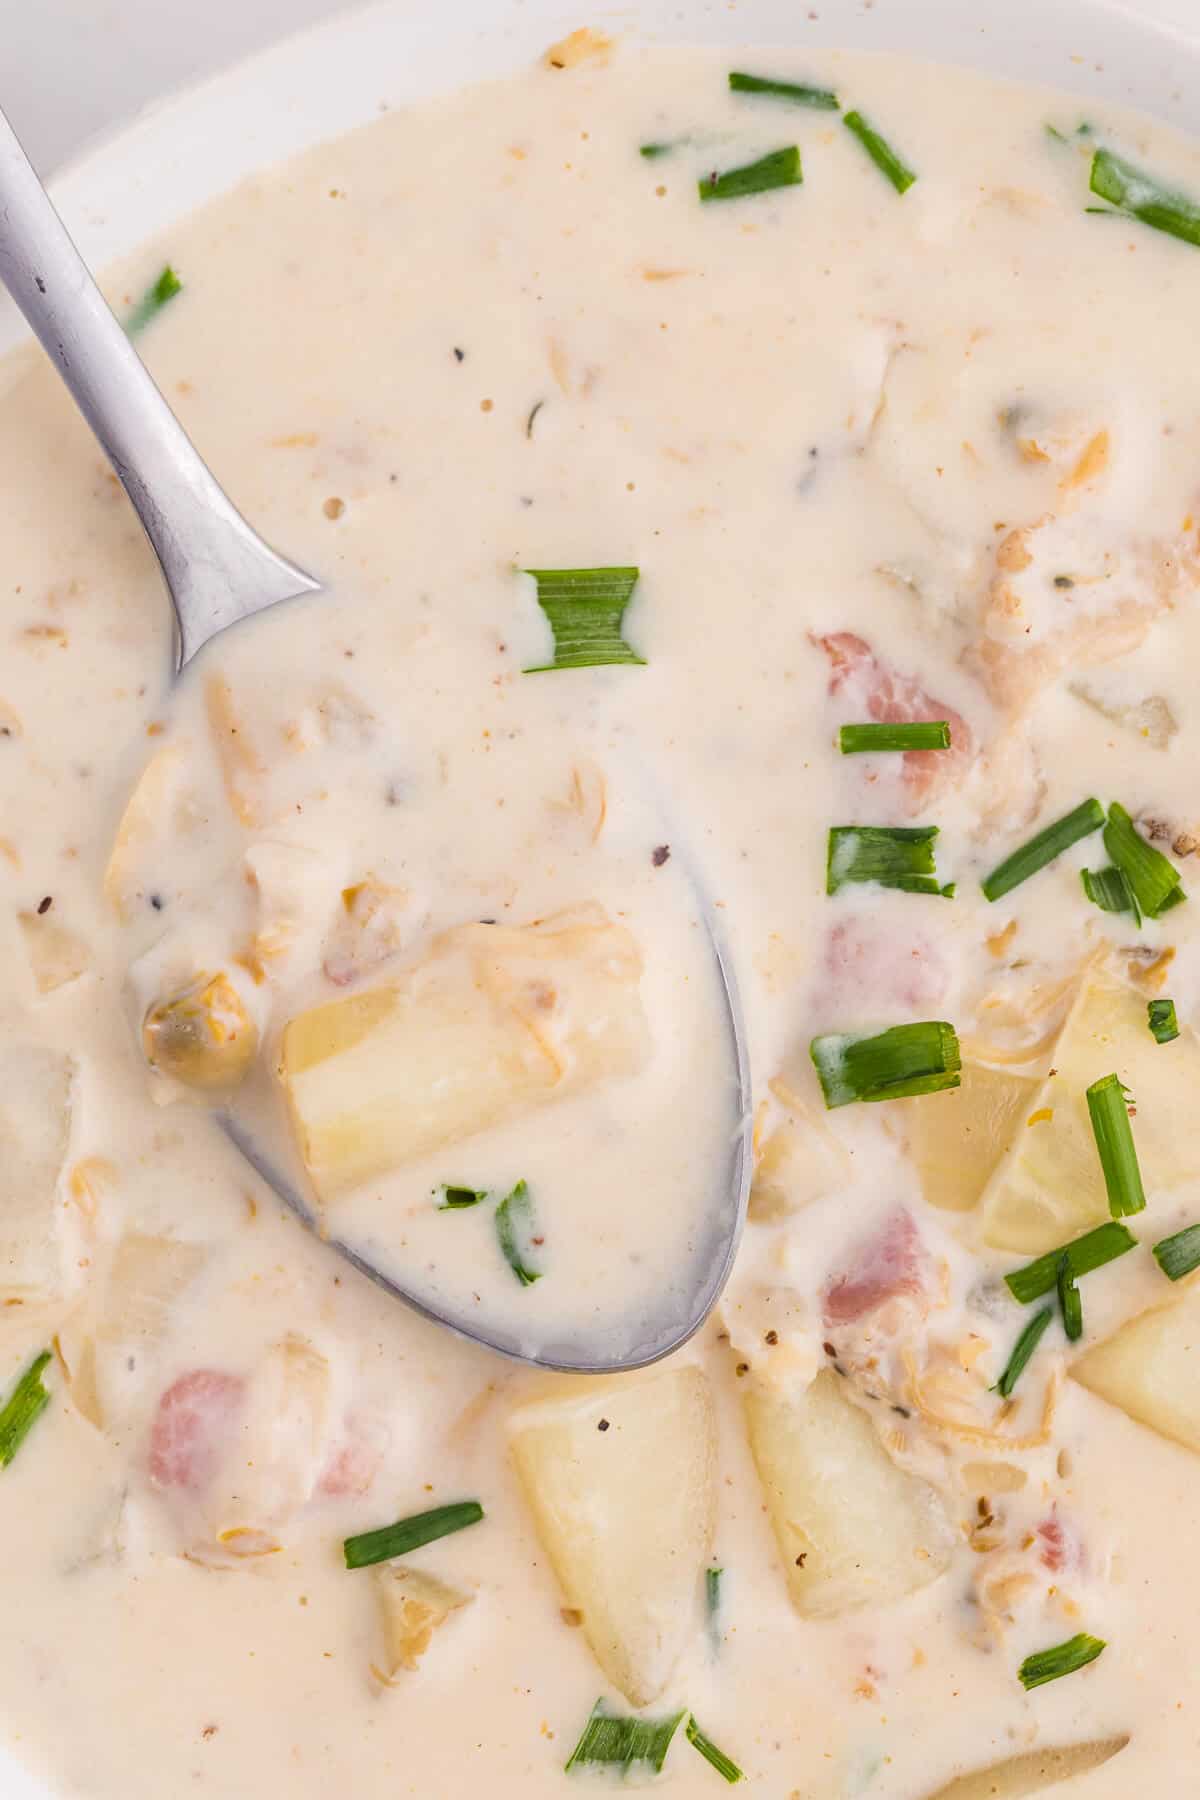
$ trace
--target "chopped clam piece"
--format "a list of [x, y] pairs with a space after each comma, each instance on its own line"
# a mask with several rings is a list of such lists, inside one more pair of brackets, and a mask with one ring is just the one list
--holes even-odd
[[70, 1057], [36, 1046], [16, 1046], [0, 1052], [0, 1304], [35, 1305], [58, 1302], [75, 1292], [81, 1281], [82, 1216], [62, 1190], [62, 1173], [70, 1144], [75, 1068]]
[[142, 1024], [142, 1046], [147, 1061], [154, 1070], [191, 1087], [207, 1090], [232, 1089], [248, 1074], [258, 1052], [259, 1031], [231, 977], [224, 972], [200, 975], [185, 989], [150, 1005]]
[[1141, 1313], [1075, 1361], [1070, 1370], [1071, 1378], [1160, 1434], [1200, 1453], [1200, 1294], [1194, 1291], [1176, 1302]]
[[955, 1778], [928, 1796], [926, 1800], [1023, 1800], [1101, 1766], [1123, 1749], [1130, 1741], [1126, 1734], [1076, 1744], [1043, 1748], [1023, 1753]]
[[236, 1555], [255, 1554], [261, 1545], [275, 1547], [279, 1531], [313, 1495], [326, 1463], [331, 1421], [331, 1372], [325, 1356], [305, 1339], [293, 1334], [271, 1348], [249, 1382], [239, 1429], [224, 1466], [217, 1503], [217, 1540]]
[[90, 953], [88, 947], [78, 935], [60, 922], [49, 911], [43, 914], [39, 912], [20, 912], [18, 920], [34, 982], [38, 992], [43, 995], [53, 992], [79, 978], [90, 965]]
[[634, 1706], [646, 1706], [661, 1693], [698, 1621], [700, 1573], [710, 1552], [714, 1523], [716, 1455], [715, 1423], [707, 1379], [698, 1368], [683, 1365], [619, 1382], [590, 1383], [566, 1396], [531, 1402], [518, 1410], [510, 1422], [514, 1461], [540, 1538], [554, 1566], [566, 1605], [580, 1614], [583, 1632], [605, 1676]]
[[790, 1595], [799, 1613], [811, 1618], [832, 1618], [861, 1608], [885, 1606], [934, 1581], [949, 1565], [954, 1535], [939, 1497], [930, 1485], [896, 1465], [883, 1447], [868, 1416], [845, 1395], [841, 1377], [827, 1368], [807, 1387], [751, 1384], [745, 1398], [749, 1438], [783, 1561]]
[[1102, 690], [1082, 682], [1069, 683], [1069, 692], [1112, 722], [1120, 725], [1157, 749], [1165, 749], [1178, 727], [1168, 703], [1160, 696], [1151, 696], [1135, 703], [1122, 703], [1106, 695]]
[[185, 764], [185, 753], [181, 745], [168, 745], [158, 751], [143, 770], [122, 815], [103, 880], [104, 894], [122, 921], [128, 921], [141, 891], [150, 852], [162, 843], [171, 827]]
[[396, 1562], [379, 1565], [371, 1572], [377, 1598], [383, 1648], [380, 1663], [372, 1665], [373, 1671], [385, 1685], [394, 1685], [403, 1672], [416, 1670], [435, 1633], [452, 1613], [468, 1604], [474, 1596], [420, 1570]]
[[909, 1149], [918, 1169], [923, 1196], [929, 1204], [943, 1210], [964, 1211], [974, 1208], [999, 1160], [1008, 1152], [1033, 1108], [1038, 1082], [1030, 1076], [963, 1060], [960, 1088], [924, 1097], [920, 1106], [896, 1105], [907, 1133]]
[[388, 1170], [551, 1100], [577, 1093], [603, 1080], [635, 1073], [645, 1061], [650, 1041], [639, 992], [641, 957], [630, 932], [611, 923], [600, 907], [590, 907], [518, 928], [480, 925], [457, 927], [435, 939], [427, 956], [387, 983], [301, 1014], [285, 1027], [280, 1070], [304, 1160], [320, 1197], [326, 1201]]
[[334, 914], [341, 882], [338, 858], [280, 838], [264, 838], [252, 844], [245, 853], [245, 868], [256, 898], [256, 918], [252, 952], [269, 975], [313, 966], [319, 959], [319, 946]]
[[132, 1232], [123, 1237], [115, 1252], [102, 1298], [93, 1316], [81, 1328], [60, 1334], [72, 1400], [85, 1417], [104, 1430], [123, 1418], [145, 1382], [146, 1370], [168, 1334], [175, 1305], [203, 1268], [208, 1255], [202, 1246], [167, 1237]]

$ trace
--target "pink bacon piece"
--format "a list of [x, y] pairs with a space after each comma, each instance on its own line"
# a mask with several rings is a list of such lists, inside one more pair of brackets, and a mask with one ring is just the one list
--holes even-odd
[[899, 1008], [907, 1018], [923, 1016], [942, 1005], [948, 982], [947, 968], [932, 939], [913, 928], [902, 938], [886, 922], [853, 916], [836, 924], [828, 934], [825, 951], [825, 976], [820, 1001], [842, 1017], [848, 1012], [872, 1017]]
[[812, 641], [826, 654], [830, 664], [829, 694], [844, 697], [858, 719], [882, 723], [906, 723], [944, 719], [949, 723], [951, 743], [946, 751], [905, 751], [901, 757], [903, 782], [909, 814], [917, 814], [938, 790], [961, 777], [973, 753], [973, 736], [965, 720], [955, 709], [929, 695], [916, 678], [899, 674], [877, 658], [868, 642], [850, 631], [815, 636]]
[[151, 1430], [149, 1464], [150, 1478], [160, 1487], [183, 1490], [197, 1495], [209, 1486], [218, 1470], [223, 1448], [236, 1426], [245, 1401], [246, 1383], [241, 1377], [209, 1369], [197, 1369], [180, 1376], [161, 1396]]
[[836, 1327], [855, 1323], [888, 1302], [904, 1296], [920, 1296], [925, 1290], [926, 1256], [915, 1221], [905, 1208], [898, 1208], [889, 1215], [880, 1229], [857, 1246], [845, 1269], [833, 1275], [823, 1291], [823, 1317], [826, 1327]]

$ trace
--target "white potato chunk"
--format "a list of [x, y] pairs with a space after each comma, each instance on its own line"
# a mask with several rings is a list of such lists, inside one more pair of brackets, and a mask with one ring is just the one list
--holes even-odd
[[34, 984], [39, 994], [46, 995], [76, 980], [88, 969], [91, 960], [89, 949], [80, 936], [55, 918], [52, 911], [44, 913], [23, 911], [17, 917]]
[[648, 1032], [639, 992], [641, 956], [629, 931], [610, 922], [600, 907], [588, 907], [519, 928], [472, 925], [452, 929], [435, 939], [427, 956], [386, 984], [311, 1010], [290, 1021], [282, 1035], [281, 1070], [302, 1155], [320, 1198], [327, 1200], [397, 1166], [548, 1101], [575, 1094], [605, 1079], [637, 1072], [648, 1052]]
[[928, 1796], [926, 1800], [1023, 1800], [1092, 1770], [1107, 1762], [1128, 1744], [1128, 1736], [1120, 1735], [1066, 1746], [1047, 1747], [1017, 1755], [954, 1779]]
[[59, 1052], [35, 1046], [16, 1046], [0, 1051], [0, 1303], [34, 1305], [56, 1303], [74, 1294], [82, 1280], [83, 1216], [63, 1190], [62, 1175], [70, 1144], [75, 1069], [72, 1060]]
[[396, 1685], [403, 1671], [416, 1671], [433, 1635], [454, 1612], [468, 1604], [474, 1596], [425, 1572], [395, 1561], [377, 1566], [372, 1572], [377, 1601], [382, 1644], [381, 1661], [372, 1664], [372, 1671], [385, 1686]]
[[281, 1530], [313, 1494], [326, 1457], [331, 1421], [331, 1371], [326, 1357], [307, 1340], [292, 1333], [270, 1348], [249, 1382], [242, 1415], [214, 1491], [214, 1539], [236, 1557], [257, 1555], [279, 1547]]
[[851, 1165], [848, 1153], [821, 1117], [799, 1100], [789, 1098], [786, 1116], [780, 1118], [760, 1138], [756, 1131], [754, 1172], [748, 1207], [750, 1217], [759, 1222], [773, 1222], [802, 1209], [806, 1205], [850, 1181]]
[[520, 1408], [510, 1422], [515, 1464], [541, 1540], [555, 1569], [565, 1601], [582, 1615], [582, 1630], [605, 1676], [634, 1706], [646, 1706], [662, 1692], [697, 1621], [700, 1580], [714, 1530], [716, 1443], [712, 1403], [706, 1376], [694, 1366], [680, 1365], [620, 1382], [596, 1382]]
[[825, 1368], [809, 1386], [751, 1383], [745, 1398], [750, 1443], [777, 1538], [793, 1603], [804, 1617], [834, 1617], [860, 1608], [884, 1606], [932, 1582], [948, 1567], [954, 1537], [938, 1495], [926, 1482], [898, 1467], [884, 1449], [867, 1415], [845, 1396], [841, 1377]]
[[142, 771], [121, 818], [103, 880], [103, 891], [121, 920], [127, 922], [142, 891], [149, 855], [171, 828], [179, 799], [187, 759], [183, 746], [172, 744], [161, 748]]
[[1053, 1053], [1053, 1069], [1038, 1091], [1009, 1158], [999, 1166], [982, 1200], [985, 1239], [992, 1247], [1027, 1255], [1040, 1254], [1104, 1221], [1110, 1216], [1106, 1190], [1086, 1102], [1087, 1086], [1115, 1071], [1137, 1102], [1133, 1130], [1146, 1192], [1151, 1198], [1200, 1177], [1200, 1137], [1193, 1128], [1196, 1096], [1200, 1091], [1200, 1041], [1186, 1026], [1170, 1047], [1160, 1047], [1148, 1029], [1145, 995], [1102, 971], [1089, 972]]
[[199, 1274], [208, 1256], [202, 1246], [163, 1236], [129, 1233], [122, 1238], [114, 1255], [102, 1299], [92, 1316], [76, 1329], [60, 1334], [60, 1344], [69, 1375], [71, 1398], [85, 1417], [104, 1430], [125, 1417], [143, 1388], [147, 1372], [168, 1333], [177, 1302]]
[[909, 1149], [917, 1167], [925, 1201], [942, 1210], [965, 1211], [975, 1207], [996, 1165], [1011, 1147], [1033, 1108], [1037, 1079], [1009, 1070], [963, 1061], [960, 1087], [925, 1097], [920, 1106], [904, 1106], [903, 1118]]
[[1073, 1379], [1157, 1432], [1200, 1453], [1200, 1291], [1194, 1290], [1171, 1304], [1146, 1311], [1125, 1324], [1117, 1332], [1076, 1359], [1069, 1370]]
[[270, 977], [316, 966], [322, 940], [335, 913], [344, 873], [342, 858], [278, 837], [259, 839], [246, 850], [245, 868], [256, 897], [256, 920], [252, 951]]

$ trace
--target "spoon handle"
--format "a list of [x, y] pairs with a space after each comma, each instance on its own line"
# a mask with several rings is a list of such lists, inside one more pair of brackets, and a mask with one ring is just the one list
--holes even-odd
[[0, 275], [87, 420], [133, 504], [162, 569], [177, 614], [176, 669], [181, 670], [209, 638], [222, 629], [278, 601], [316, 590], [319, 583], [273, 551], [245, 522], [207, 468], [100, 293], [4, 115], [0, 111]]

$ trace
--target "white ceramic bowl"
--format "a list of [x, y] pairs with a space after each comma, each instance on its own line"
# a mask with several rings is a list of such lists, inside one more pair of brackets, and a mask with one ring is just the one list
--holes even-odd
[[[555, 39], [584, 22], [646, 41], [778, 45], [902, 52], [1059, 87], [1088, 100], [1130, 104], [1184, 129], [1200, 127], [1200, 38], [1154, 23], [1109, 0], [637, 0], [618, 8], [570, 0], [387, 0], [302, 35], [154, 108], [74, 163], [53, 184], [55, 199], [87, 260], [101, 268], [246, 175], [409, 101], [523, 66]], [[0, 1800], [55, 1799], [0, 1747]], [[0, 351], [20, 340], [23, 324], [7, 301], [0, 301]], [[128, 1730], [137, 1733], [138, 1699], [130, 1693]]]

